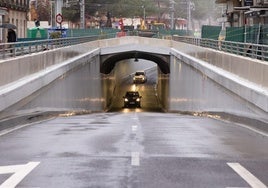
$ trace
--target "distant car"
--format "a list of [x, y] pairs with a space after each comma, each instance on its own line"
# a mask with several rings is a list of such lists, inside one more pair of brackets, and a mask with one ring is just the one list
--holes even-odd
[[133, 83], [144, 83], [148, 80], [147, 79], [146, 75], [144, 71], [137, 71], [134, 76], [133, 79]]
[[124, 108], [129, 107], [139, 107], [140, 109], [141, 105], [141, 100], [142, 96], [139, 95], [139, 92], [135, 91], [127, 91], [124, 97], [123, 96], [124, 100]]

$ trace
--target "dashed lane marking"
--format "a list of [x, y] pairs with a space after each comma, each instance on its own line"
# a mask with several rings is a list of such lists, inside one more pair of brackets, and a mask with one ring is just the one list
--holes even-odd
[[132, 125], [132, 130], [133, 132], [137, 131], [138, 127], [137, 125]]
[[238, 163], [227, 163], [227, 165], [228, 165], [239, 175], [253, 188], [266, 188], [268, 187], [264, 184], [257, 178], [245, 168], [241, 165]]
[[132, 152], [131, 155], [131, 165], [134, 166], [139, 166], [140, 164], [140, 156], [139, 152]]
[[12, 132], [23, 128], [29, 126], [36, 124], [42, 123], [43, 122], [48, 121], [52, 119], [55, 119], [53, 118], [55, 117], [51, 118], [48, 119], [35, 122], [22, 125], [19, 125], [11, 128], [5, 129], [1, 131], [0, 132], [0, 137], [10, 133]]

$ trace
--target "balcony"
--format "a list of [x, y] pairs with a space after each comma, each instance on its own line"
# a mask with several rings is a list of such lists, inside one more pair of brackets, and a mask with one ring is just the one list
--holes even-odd
[[218, 4], [227, 3], [227, 0], [216, 0], [215, 3]]
[[1, 0], [0, 3], [0, 7], [4, 7], [10, 9], [20, 11], [27, 11], [28, 9], [28, 5], [26, 4], [15, 3], [14, 1], [6, 0]]
[[257, 4], [260, 5], [268, 5], [268, 0], [257, 0]]

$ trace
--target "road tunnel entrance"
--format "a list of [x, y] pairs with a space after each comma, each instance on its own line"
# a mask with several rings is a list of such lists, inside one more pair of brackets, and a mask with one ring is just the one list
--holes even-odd
[[[105, 98], [107, 102], [106, 106], [110, 111], [114, 111], [121, 110], [123, 105], [123, 95], [128, 91], [139, 91], [142, 96], [142, 111], [162, 111], [163, 109], [168, 107], [167, 101], [169, 90], [170, 57], [170, 55], [141, 51], [134, 50], [132, 51], [120, 52], [102, 55], [100, 59], [100, 71], [106, 79], [102, 79], [104, 80], [103, 86], [107, 86], [103, 92]], [[133, 76], [136, 71], [145, 71], [148, 78], [148, 82], [141, 84], [137, 84], [133, 83]]]
[[170, 57], [169, 55], [165, 55], [153, 53], [138, 51], [127, 51], [129, 52], [125, 52], [112, 54], [101, 56], [100, 72], [104, 74], [108, 74], [112, 71], [116, 64], [117, 63], [123, 60], [132, 59], [133, 59], [137, 62], [140, 59], [151, 61], [157, 64], [159, 68], [163, 74], [169, 74], [170, 72], [170, 67], [169, 65], [170, 61]]

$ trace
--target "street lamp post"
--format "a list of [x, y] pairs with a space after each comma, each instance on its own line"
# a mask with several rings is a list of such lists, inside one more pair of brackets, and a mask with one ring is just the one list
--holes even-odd
[[146, 28], [145, 25], [145, 17], [146, 19], [145, 12], [145, 6], [144, 5], [140, 6], [143, 8], [143, 20], [141, 22], [141, 28], [142, 30]]
[[145, 13], [145, 7], [146, 6], [142, 5], [143, 11], [143, 18], [145, 23], [145, 16], [146, 18]]
[[144, 28], [145, 26], [146, 15], [145, 11], [145, 0], [142, 0], [142, 1], [144, 4], [142, 5], [143, 11], [143, 16]]
[[174, 0], [170, 0], [170, 13], [171, 15], [170, 16], [171, 20], [170, 24], [172, 31], [174, 28], [174, 16], [175, 8], [175, 4]]
[[187, 27], [187, 32], [189, 32], [192, 28], [191, 19], [192, 19], [191, 15], [191, 11], [194, 10], [195, 10], [195, 5], [192, 1], [191, 3], [191, 0], [188, 0], [187, 3], [187, 22], [188, 20]]
[[80, 4], [80, 23], [81, 21], [80, 25], [80, 29], [85, 29], [85, 0], [79, 0]]
[[53, 28], [55, 24], [54, 25], [54, 21], [53, 17], [54, 19], [53, 8], [53, 3], [55, 3], [55, 2], [51, 0], [50, 4], [51, 6], [51, 14], [50, 12], [51, 16], [51, 20], [50, 25], [51, 23], [51, 28]]

